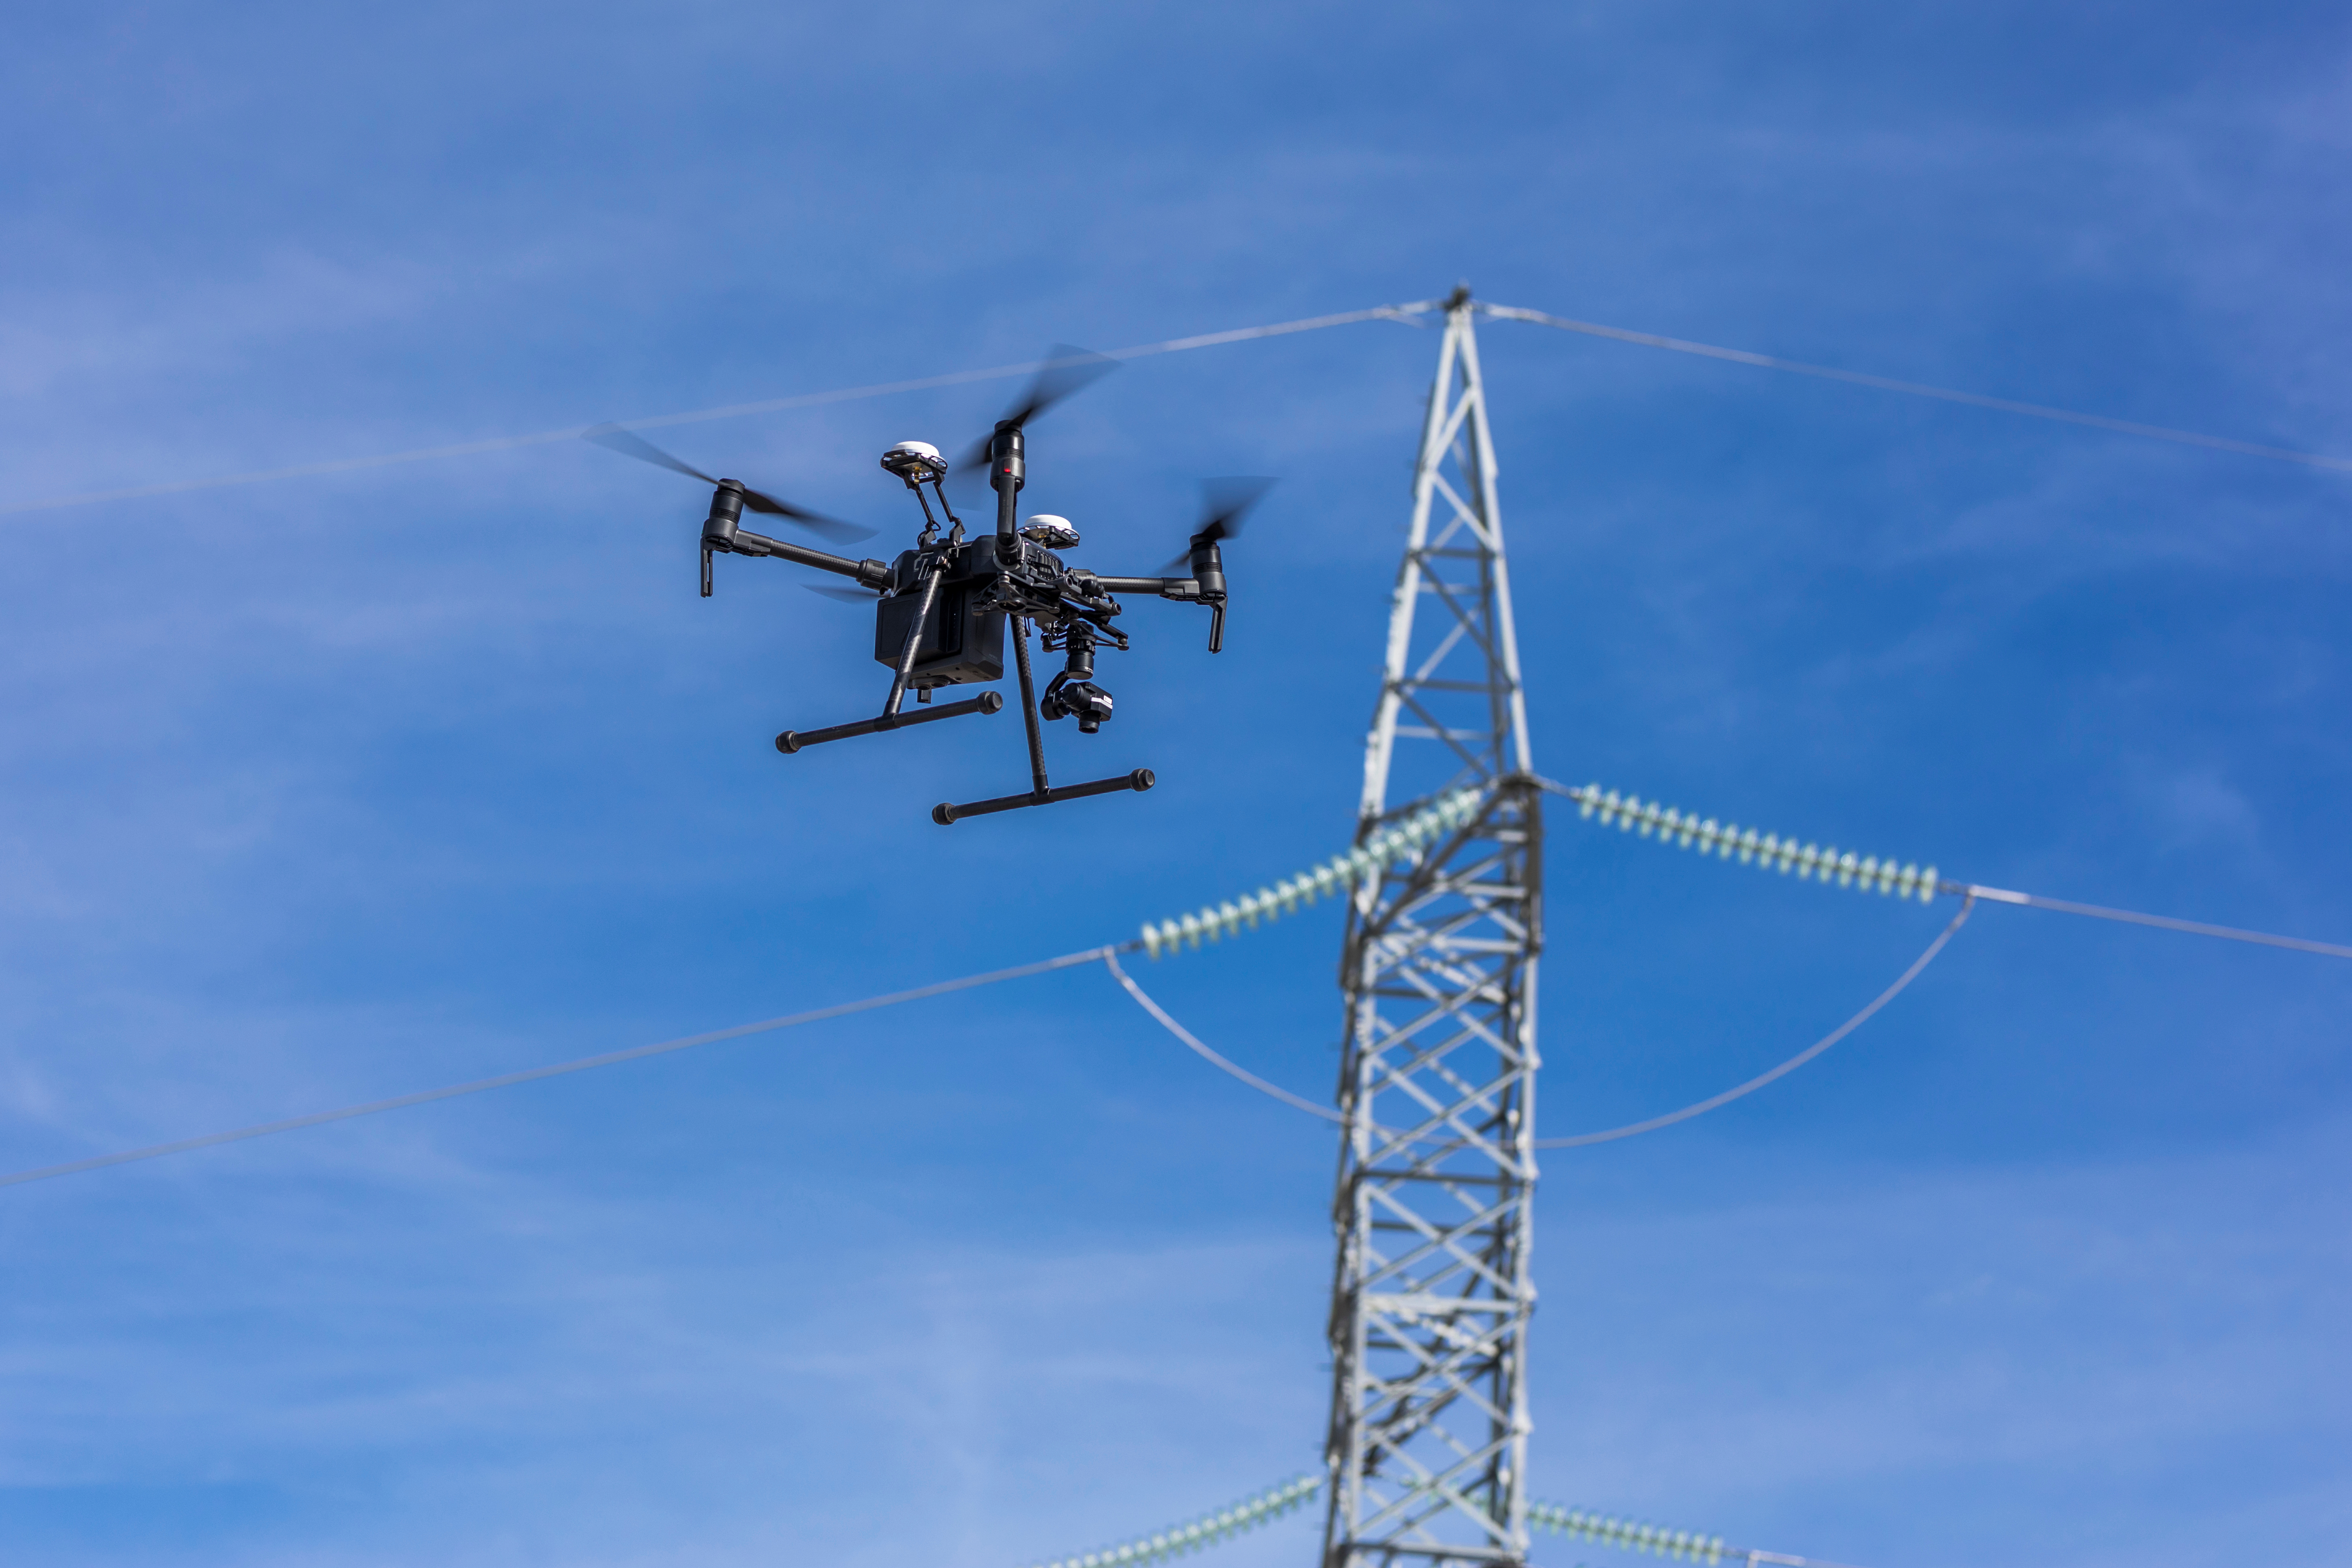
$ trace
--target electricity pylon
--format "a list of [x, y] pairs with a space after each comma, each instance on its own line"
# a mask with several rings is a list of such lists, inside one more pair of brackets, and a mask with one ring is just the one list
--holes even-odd
[[1535, 1300], [1530, 1277], [1538, 952], [1540, 945], [1540, 793], [1534, 784], [1490, 437], [1467, 288], [1452, 297], [1414, 474], [1410, 533], [1394, 593], [1382, 689], [1368, 742], [1358, 842], [1448, 788], [1483, 786], [1484, 806], [1456, 831], [1359, 886], [1349, 915], [1342, 972], [1348, 1032], [1338, 1100], [1345, 1122], [1334, 1205], [1339, 1241], [1329, 1333], [1334, 1357], [1324, 1568], [1360, 1568], [1407, 1559], [1486, 1564], [1523, 1563], [1527, 1553], [1525, 1338]]

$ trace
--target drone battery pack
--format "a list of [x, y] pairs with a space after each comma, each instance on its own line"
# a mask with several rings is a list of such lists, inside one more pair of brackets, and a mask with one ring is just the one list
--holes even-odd
[[[1004, 615], [1000, 611], [969, 612], [967, 584], [943, 584], [922, 630], [910, 679], [913, 685], [924, 686], [995, 681], [1004, 674]], [[876, 661], [896, 669], [921, 595], [915, 593], [903, 593], [878, 602], [875, 649]]]

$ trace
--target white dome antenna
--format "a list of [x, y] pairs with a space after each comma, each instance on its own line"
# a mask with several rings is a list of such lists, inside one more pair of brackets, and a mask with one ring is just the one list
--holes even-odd
[[1076, 546], [1080, 542], [1080, 534], [1066, 518], [1052, 514], [1036, 514], [1026, 519], [1019, 532], [1022, 537], [1049, 550], [1066, 549]]
[[882, 468], [900, 477], [911, 489], [934, 480], [947, 474], [949, 466], [936, 447], [927, 442], [906, 439], [887, 449], [880, 460]]

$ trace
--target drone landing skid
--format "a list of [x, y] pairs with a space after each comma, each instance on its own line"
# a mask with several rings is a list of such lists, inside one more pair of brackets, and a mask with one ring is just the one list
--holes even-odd
[[912, 713], [887, 712], [876, 718], [811, 731], [783, 731], [774, 738], [778, 751], [789, 754], [810, 745], [907, 727], [973, 713], [994, 713], [1002, 710], [1004, 700], [999, 692], [988, 691], [972, 700], [945, 704]]
[[[1150, 769], [1139, 768], [1127, 774], [1078, 784], [1055, 787], [1048, 784], [1039, 719], [1040, 715], [1028, 646], [1028, 619], [1014, 616], [1013, 631], [1033, 788], [1030, 792], [966, 804], [941, 803], [933, 808], [932, 820], [940, 826], [950, 826], [961, 817], [981, 816], [1125, 791], [1141, 792], [1150, 790], [1157, 780]], [[1073, 670], [1091, 676], [1092, 640], [1073, 641]]]
[[1050, 787], [1027, 793], [961, 805], [942, 803], [933, 808], [932, 819], [941, 826], [952, 825], [958, 819], [1124, 791], [1146, 792], [1157, 783], [1151, 770], [1139, 768], [1128, 774], [1074, 785]]

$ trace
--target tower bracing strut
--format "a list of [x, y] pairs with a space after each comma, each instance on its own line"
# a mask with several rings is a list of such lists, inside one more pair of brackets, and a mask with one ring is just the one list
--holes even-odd
[[1534, 783], [1488, 423], [1467, 289], [1451, 300], [1414, 474], [1410, 531], [1392, 603], [1382, 686], [1367, 747], [1359, 843], [1444, 790], [1482, 788], [1483, 807], [1452, 832], [1360, 885], [1351, 908], [1341, 971], [1347, 1031], [1338, 1100], [1344, 1121], [1334, 1212], [1339, 1244], [1329, 1326], [1334, 1373], [1324, 1568], [1430, 1563], [1519, 1565], [1528, 1555], [1526, 1335], [1535, 1300], [1529, 1274], [1540, 917], [1541, 793]]

